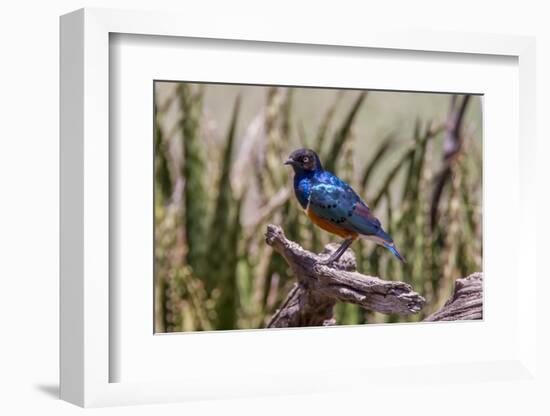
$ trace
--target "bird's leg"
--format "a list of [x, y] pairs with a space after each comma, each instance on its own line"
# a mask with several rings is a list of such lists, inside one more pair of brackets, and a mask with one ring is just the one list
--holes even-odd
[[345, 252], [350, 246], [354, 240], [353, 238], [346, 238], [342, 243], [340, 247], [332, 253], [328, 259], [323, 260], [319, 260], [318, 259], [317, 264], [324, 265], [328, 265], [335, 262], [339, 260], [339, 259]]

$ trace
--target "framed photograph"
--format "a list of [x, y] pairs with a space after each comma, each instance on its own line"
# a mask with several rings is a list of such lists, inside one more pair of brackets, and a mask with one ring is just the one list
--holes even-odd
[[[501, 35], [364, 31], [360, 37], [264, 26], [244, 25], [238, 34], [228, 25], [207, 26], [173, 14], [85, 9], [61, 17], [61, 397], [82, 407], [286, 394], [409, 388], [432, 383], [472, 382], [534, 379], [535, 324], [527, 318], [535, 313], [536, 274], [530, 242], [535, 240], [534, 201], [528, 179], [533, 172], [534, 50], [534, 39]], [[525, 232], [503, 239], [511, 217]]]
[[[154, 81], [155, 182], [154, 190], [155, 246], [155, 333], [433, 321], [473, 320], [482, 318], [482, 95], [322, 88]], [[364, 275], [363, 271], [379, 276], [392, 276], [391, 281]], [[324, 257], [303, 249], [297, 241], [317, 253], [327, 252]]]

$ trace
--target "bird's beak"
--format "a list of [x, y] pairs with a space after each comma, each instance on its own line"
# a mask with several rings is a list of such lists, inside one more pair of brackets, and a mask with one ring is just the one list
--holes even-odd
[[295, 160], [289, 159], [285, 161], [284, 164], [285, 165], [292, 165], [296, 162], [293, 161]]

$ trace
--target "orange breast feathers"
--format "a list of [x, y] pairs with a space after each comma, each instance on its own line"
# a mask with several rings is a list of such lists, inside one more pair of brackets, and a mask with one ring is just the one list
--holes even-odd
[[333, 223], [328, 220], [322, 218], [315, 214], [312, 210], [308, 208], [306, 212], [308, 216], [312, 221], [316, 225], [324, 230], [337, 235], [343, 238], [351, 238], [355, 239], [358, 237], [358, 233], [344, 229]]

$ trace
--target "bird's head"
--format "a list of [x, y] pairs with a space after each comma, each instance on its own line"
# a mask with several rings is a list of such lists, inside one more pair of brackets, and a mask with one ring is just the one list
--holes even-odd
[[286, 165], [291, 165], [293, 168], [296, 174], [307, 173], [318, 171], [322, 171], [322, 166], [320, 160], [318, 156], [313, 150], [307, 149], [299, 149], [292, 152], [289, 157], [284, 163]]

